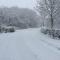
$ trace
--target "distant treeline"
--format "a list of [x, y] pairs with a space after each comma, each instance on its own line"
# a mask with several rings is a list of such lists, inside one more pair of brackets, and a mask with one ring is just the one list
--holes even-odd
[[13, 26], [20, 28], [29, 28], [38, 27], [40, 25], [39, 22], [39, 17], [36, 12], [30, 9], [26, 8], [22, 8], [14, 7], [8, 8], [4, 7], [6, 8], [0, 8], [0, 25]]

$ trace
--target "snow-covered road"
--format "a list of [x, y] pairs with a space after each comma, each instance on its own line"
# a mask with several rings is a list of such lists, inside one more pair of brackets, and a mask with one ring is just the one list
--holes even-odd
[[44, 35], [40, 33], [40, 29], [38, 28], [36, 29], [31, 29], [19, 30], [14, 33], [0, 34], [0, 60], [60, 60], [60, 50], [59, 50], [55, 47], [60, 47], [60, 43], [59, 45], [60, 42], [59, 40], [56, 44], [56, 40], [55, 43], [53, 43], [54, 41], [52, 43], [51, 39], [49, 42], [48, 40], [49, 38], [44, 36]]

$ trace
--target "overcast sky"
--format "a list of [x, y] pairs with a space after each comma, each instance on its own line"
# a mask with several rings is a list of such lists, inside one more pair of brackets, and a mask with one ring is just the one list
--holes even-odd
[[33, 8], [34, 4], [34, 0], [0, 0], [0, 6], [6, 6], [11, 7], [12, 6], [16, 6], [24, 8]]

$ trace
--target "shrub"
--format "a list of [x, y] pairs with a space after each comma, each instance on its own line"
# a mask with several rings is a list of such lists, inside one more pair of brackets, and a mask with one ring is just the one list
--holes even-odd
[[15, 32], [15, 29], [14, 28], [10, 28], [9, 30], [8, 28], [9, 32]]
[[15, 30], [12, 26], [11, 28], [7, 28], [5, 29], [5, 33], [10, 32], [15, 32]]
[[41, 28], [41, 32], [45, 34], [48, 34], [49, 30], [45, 28]]
[[54, 38], [59, 38], [60, 40], [60, 30], [52, 29], [45, 28], [41, 28], [41, 32], [45, 34], [47, 34]]
[[8, 29], [5, 29], [5, 33], [9, 32], [8, 31]]
[[15, 32], [15, 28], [11, 26], [0, 26], [0, 33], [6, 33], [11, 32]]
[[2, 33], [2, 29], [0, 25], [0, 33]]
[[1, 30], [0, 28], [0, 32], [1, 34]]
[[55, 30], [54, 35], [54, 37], [56, 37], [60, 39], [60, 30]]

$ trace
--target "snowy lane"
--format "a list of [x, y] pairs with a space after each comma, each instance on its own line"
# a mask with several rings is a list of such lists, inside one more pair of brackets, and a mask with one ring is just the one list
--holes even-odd
[[[16, 42], [17, 42], [17, 47], [16, 45], [18, 53], [18, 54], [17, 58], [18, 57], [17, 59], [20, 60], [37, 60], [34, 54], [33, 53], [28, 47], [25, 43], [24, 41], [24, 37], [22, 36], [17, 35], [19, 36]], [[20, 40], [19, 41], [19, 39], [20, 39]]]
[[[24, 39], [27, 45], [34, 53], [37, 58], [37, 59], [46, 60], [60, 60], [60, 51], [58, 50], [54, 47], [51, 47], [53, 46], [46, 43], [43, 41], [42, 42], [43, 38], [45, 41], [46, 37], [43, 36], [39, 34], [42, 34], [40, 33], [40, 29], [36, 29], [38, 30], [34, 29], [32, 30], [25, 31], [24, 36], [25, 34]], [[29, 32], [31, 33], [28, 33]], [[27, 38], [27, 39], [26, 40], [26, 38]]]
[[[0, 60], [37, 60], [35, 56], [32, 51], [28, 48], [24, 41], [24, 40], [23, 36], [21, 32], [18, 34], [18, 32], [16, 33], [11, 34], [7, 33], [9, 34], [4, 34], [0, 35]], [[21, 33], [21, 34], [20, 35], [20, 33]]]
[[42, 35], [40, 32], [40, 29], [24, 29], [26, 30], [21, 30], [17, 31], [14, 33], [1, 34], [0, 37], [0, 60], [60, 60], [60, 51], [53, 47], [51, 46], [53, 45], [50, 45], [43, 41], [45, 40], [43, 39], [47, 39], [43, 36]]

